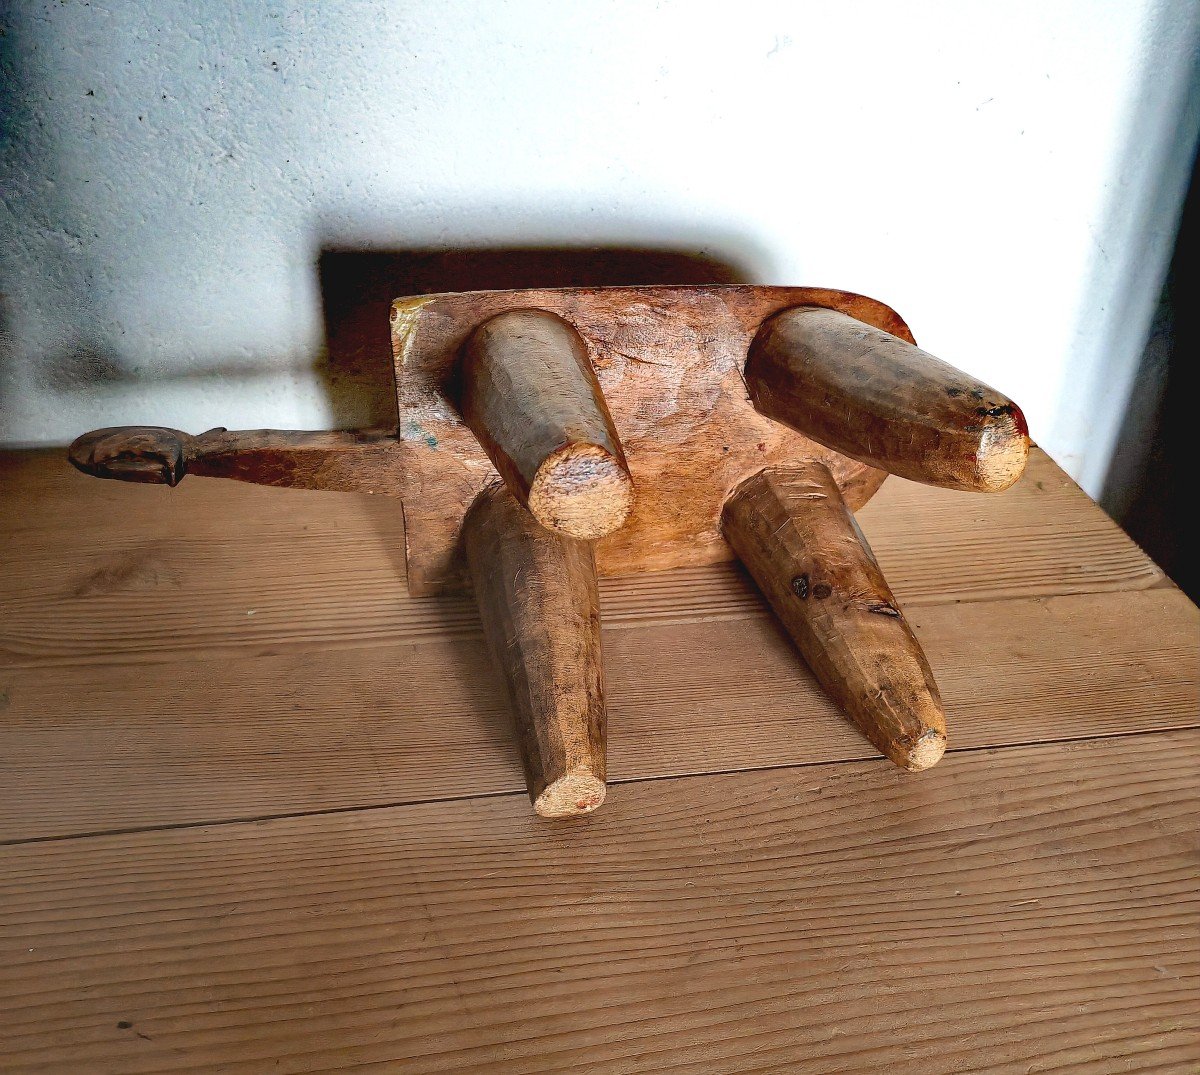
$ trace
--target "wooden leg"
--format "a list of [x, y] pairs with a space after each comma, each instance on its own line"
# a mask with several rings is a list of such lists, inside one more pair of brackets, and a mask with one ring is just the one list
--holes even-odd
[[977, 491], [1000, 491], [1012, 485], [1024, 471], [1029, 449], [1028, 429], [1020, 409], [1008, 398], [902, 339], [832, 309], [799, 306], [774, 316], [762, 326], [751, 347], [744, 375], [753, 403], [763, 413], [846, 455], [901, 476], [934, 485]]
[[528, 787], [536, 813], [549, 818], [585, 814], [600, 806], [606, 795], [606, 728], [600, 650], [600, 625], [595, 564], [591, 545], [545, 530], [502, 486], [484, 491], [469, 511], [464, 528], [466, 554], [488, 643], [505, 677], [513, 705]]
[[515, 497], [544, 525], [576, 538], [595, 540], [622, 526], [632, 507], [633, 489], [624, 454], [582, 339], [571, 325], [547, 311], [522, 309], [499, 314], [477, 328], [466, 343], [462, 359], [462, 415]]
[[946, 745], [945, 721], [939, 693], [924, 655], [886, 583], [874, 557], [828, 470], [817, 461], [793, 468], [765, 470], [744, 482], [727, 501], [722, 518], [725, 536], [757, 582], [825, 690], [849, 714], [870, 741], [893, 762], [911, 772], [928, 768], [940, 760]]

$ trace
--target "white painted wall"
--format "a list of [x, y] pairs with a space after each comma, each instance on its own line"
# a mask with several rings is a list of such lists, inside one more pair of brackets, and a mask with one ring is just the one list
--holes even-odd
[[1007, 3], [589, 2], [259, 3], [56, 1], [12, 4], [3, 40], [5, 105], [0, 277], [6, 337], [0, 350], [0, 442], [65, 442], [84, 429], [109, 424], [321, 428], [331, 421], [330, 403], [312, 367], [325, 338], [315, 260], [321, 248], [618, 244], [708, 252], [759, 282], [826, 285], [862, 291], [895, 305], [927, 348], [1012, 394], [1025, 406], [1034, 435], [1094, 492], [1102, 479], [1170, 248], [1198, 121], [1192, 73], [1200, 31], [1200, 8], [1187, 0], [1039, 0]]

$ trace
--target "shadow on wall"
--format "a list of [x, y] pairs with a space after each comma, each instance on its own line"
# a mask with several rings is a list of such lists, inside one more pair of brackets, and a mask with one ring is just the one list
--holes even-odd
[[[394, 427], [397, 419], [390, 336], [389, 306], [396, 297], [444, 292], [545, 287], [680, 284], [728, 284], [750, 282], [748, 271], [727, 261], [691, 252], [622, 246], [386, 250], [324, 248], [317, 259], [325, 343], [311, 364], [330, 402], [334, 428]], [[202, 381], [227, 381], [252, 384], [258, 379], [279, 374], [269, 363], [219, 362], [198, 370], [144, 369], [129, 366], [121, 357], [91, 345], [81, 345], [45, 358], [37, 373], [44, 386], [63, 395], [95, 390], [102, 386], [166, 384]]]
[[1194, 283], [1200, 270], [1200, 171], [1195, 164], [1170, 269], [1099, 503], [1194, 601], [1200, 600], [1200, 563], [1195, 554], [1200, 539], [1192, 493], [1193, 473], [1191, 429], [1194, 423], [1194, 394], [1188, 390], [1192, 365], [1200, 343], [1200, 314], [1194, 300]]
[[391, 356], [389, 310], [392, 300], [400, 296], [449, 292], [530, 288], [672, 284], [726, 284], [748, 282], [744, 271], [728, 263], [690, 253], [622, 247], [368, 251], [328, 249], [321, 253], [318, 265], [326, 336], [326, 358], [317, 364], [332, 405], [337, 426], [395, 426], [397, 419]]
[[[1200, 66], [1182, 64], [1173, 76], [1142, 78], [1124, 113], [1123, 158], [1113, 174], [1121, 181], [1105, 184], [1107, 202], [1102, 219], [1088, 225], [1094, 236], [1105, 235], [1127, 249], [1126, 256], [1110, 258], [1100, 245], [1082, 294], [1108, 297], [1090, 317], [1079, 321], [1062, 382], [1067, 387], [1059, 404], [1056, 422], [1063, 444], [1074, 440], [1087, 457], [1075, 477], [1113, 514], [1112, 501], [1130, 493], [1116, 489], [1126, 471], [1119, 457], [1128, 450], [1139, 451], [1129, 440], [1130, 422], [1138, 423], [1138, 409], [1145, 409], [1146, 347], [1161, 327], [1161, 314], [1155, 311], [1157, 275], [1168, 270], [1170, 231], [1176, 227], [1200, 137]], [[1194, 40], [1197, 24], [1182, 5], [1175, 13], [1161, 3], [1148, 23], [1143, 56], [1169, 56], [1181, 33]], [[1129, 381], [1141, 354], [1143, 367]], [[1130, 179], [1141, 172], [1147, 177], [1141, 182]]]

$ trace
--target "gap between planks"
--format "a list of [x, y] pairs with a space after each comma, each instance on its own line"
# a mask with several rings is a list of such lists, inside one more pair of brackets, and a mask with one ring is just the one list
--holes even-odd
[[[528, 798], [528, 792], [506, 789], [469, 794], [465, 793], [419, 799], [409, 799], [336, 807], [100, 829], [70, 833], [0, 839], [0, 848], [140, 834], [144, 833], [244, 825], [295, 819], [312, 818], [451, 803], [469, 800], [488, 800], [512, 797]], [[685, 772], [655, 774], [608, 779], [609, 787], [677, 780], [689, 780], [828, 766], [859, 765], [877, 761], [881, 767], [886, 763], [884, 758], [847, 757], [838, 759], [772, 763], [725, 769], [708, 769]], [[1166, 735], [1200, 730], [1200, 716], [1195, 724], [1136, 730], [1123, 733], [1104, 733], [979, 745], [947, 749], [947, 755], [971, 755], [979, 753], [1130, 739], [1140, 736]], [[910, 779], [921, 779], [920, 774], [908, 774]], [[547, 826], [563, 822], [546, 821]]]
[[[174, 490], [91, 481], [78, 474], [52, 477], [25, 459], [26, 479], [12, 482], [24, 508], [4, 521], [9, 540], [0, 544], [13, 567], [0, 575], [0, 663], [8, 667], [159, 663], [202, 653], [218, 656], [417, 641], [439, 635], [472, 636], [481, 630], [473, 600], [461, 594], [414, 600], [405, 595], [399, 506], [383, 498], [248, 487], [215, 481]], [[1034, 453], [1026, 479], [1002, 495], [959, 493], [890, 480], [859, 517], [900, 604], [911, 609], [932, 604], [1142, 589], [1161, 583], [1161, 571], [1041, 452]], [[725, 565], [605, 579], [601, 585], [602, 616], [608, 629], [738, 618], [760, 612], [762, 601], [739, 567]], [[88, 527], [62, 528], [72, 512], [88, 516]]]
[[[456, 783], [473, 794], [515, 791], [521, 787], [509, 708], [481, 641], [440, 640], [327, 654], [285, 653], [273, 658], [243, 656], [216, 669], [208, 659], [132, 670], [69, 668], [49, 679], [43, 669], [10, 670], [0, 683], [8, 703], [0, 724], [0, 836], [18, 838], [214, 819], [214, 815], [252, 817], [391, 802], [435, 800]], [[1023, 600], [1004, 606], [945, 604], [910, 611], [910, 618], [938, 675], [952, 724], [951, 745], [958, 748], [1188, 726], [1196, 722], [1200, 613], [1175, 589]], [[870, 758], [873, 750], [825, 698], [774, 621], [762, 614], [740, 622], [616, 631], [605, 642], [613, 736], [609, 761], [613, 779]]]
[[417, 807], [385, 817], [287, 821], [255, 831], [224, 829], [9, 850], [0, 888], [8, 910], [0, 926], [12, 958], [0, 970], [15, 1000], [0, 1029], [9, 1060], [95, 1070], [322, 1070], [409, 1062], [405, 1070], [671, 1072], [790, 1070], [957, 1070], [982, 1055], [998, 1070], [1015, 1073], [1060, 1065], [1115, 1072], [1131, 1051], [1164, 1064], [1196, 1059], [1195, 787], [1198, 735], [1033, 748], [968, 759], [958, 771], [933, 769], [919, 794], [913, 781], [860, 764], [827, 781], [819, 771], [660, 783], [579, 825], [539, 828], [520, 803]]

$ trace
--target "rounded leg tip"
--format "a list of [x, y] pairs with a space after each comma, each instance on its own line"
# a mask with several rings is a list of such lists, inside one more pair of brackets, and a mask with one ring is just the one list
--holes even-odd
[[542, 525], [580, 540], [596, 540], [619, 529], [626, 521], [633, 507], [634, 492], [632, 480], [623, 462], [601, 446], [572, 444], [560, 449], [544, 461], [531, 484], [528, 500], [529, 509]]
[[944, 732], [931, 728], [919, 738], [899, 760], [901, 767], [910, 772], [918, 772], [933, 767], [942, 757], [947, 747], [947, 738]]
[[990, 422], [982, 434], [976, 458], [977, 489], [984, 492], [1002, 492], [1014, 485], [1024, 473], [1030, 453], [1031, 445], [1023, 417], [1015, 405], [1009, 404], [1012, 412]]
[[607, 785], [589, 770], [577, 770], [569, 773], [548, 785], [534, 800], [534, 810], [540, 817], [555, 818], [578, 816], [592, 812], [604, 803]]

